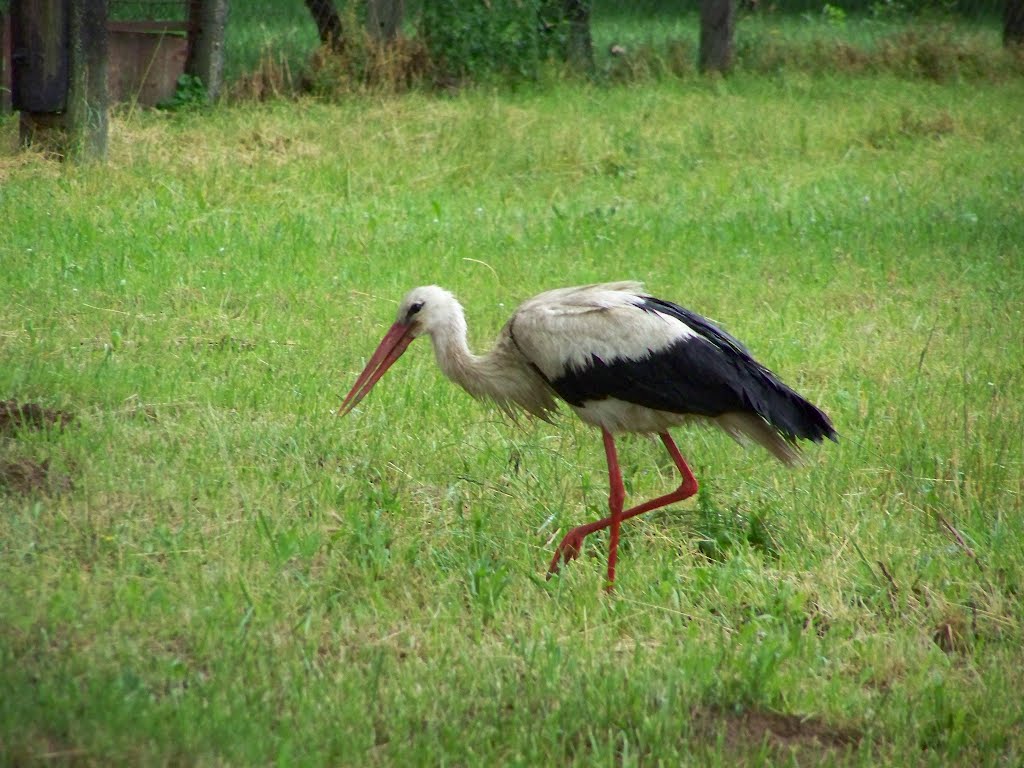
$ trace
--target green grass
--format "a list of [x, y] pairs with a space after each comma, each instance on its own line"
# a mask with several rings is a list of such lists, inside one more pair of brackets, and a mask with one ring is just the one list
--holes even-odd
[[[786, 75], [602, 90], [564, 85], [536, 92], [243, 105], [203, 114], [138, 113], [114, 118], [107, 165], [68, 168], [38, 155], [14, 153], [16, 123], [2, 122], [0, 170], [0, 396], [71, 412], [69, 426], [0, 435], [0, 464], [49, 463], [44, 485], [0, 492], [0, 762], [8, 764], [626, 764], [1017, 765], [1024, 754], [1020, 690], [1024, 685], [1024, 372], [1024, 83], [961, 83]], [[416, 344], [357, 411], [342, 421], [332, 415], [410, 286], [438, 281], [464, 299], [476, 347], [486, 346], [517, 301], [549, 287], [616, 278], [642, 278], [652, 291], [715, 318], [834, 418], [843, 440], [808, 452], [807, 466], [791, 471], [714, 433], [679, 430], [678, 439], [703, 485], [700, 498], [624, 526], [616, 593], [602, 592], [606, 539], [597, 536], [557, 580], [541, 578], [559, 533], [604, 511], [607, 481], [599, 437], [568, 414], [555, 425], [507, 422], [442, 379], [427, 343]], [[657, 443], [632, 438], [620, 448], [629, 498], [648, 497], [675, 485], [671, 464]]]

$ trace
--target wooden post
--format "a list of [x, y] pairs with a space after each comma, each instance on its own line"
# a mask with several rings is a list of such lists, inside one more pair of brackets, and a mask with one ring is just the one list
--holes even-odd
[[735, 0], [700, 0], [700, 31], [698, 67], [701, 72], [718, 72], [724, 74], [730, 71], [733, 66], [736, 10]]
[[106, 87], [107, 69], [106, 0], [13, 0], [11, 7], [12, 57], [12, 107], [20, 111], [20, 133], [23, 144], [40, 144], [62, 156], [83, 160], [105, 158], [107, 142], [107, 110]]
[[1003, 43], [1005, 47], [1024, 46], [1024, 0], [1005, 0], [1004, 13]]
[[78, 159], [105, 159], [107, 150], [108, 128], [107, 99], [108, 51], [107, 38], [107, 0], [71, 0], [70, 31], [70, 79], [68, 93], [66, 130], [68, 134], [68, 147], [71, 155]]
[[402, 21], [404, 13], [404, 0], [368, 0], [366, 7], [366, 29], [370, 38], [381, 44], [387, 44], [393, 42], [397, 37]]
[[591, 0], [564, 0], [563, 8], [569, 26], [566, 55], [567, 62], [574, 71], [590, 75], [594, 70], [593, 46], [590, 25]]
[[26, 113], [57, 113], [65, 110], [69, 73], [66, 52], [68, 41], [68, 0], [13, 0], [10, 10], [12, 37], [12, 101], [14, 108]]
[[9, 114], [12, 110], [11, 94], [12, 84], [12, 77], [10, 69], [11, 53], [11, 39], [10, 14], [6, 11], [0, 11], [0, 114]]
[[206, 90], [208, 100], [213, 101], [219, 96], [223, 82], [224, 56], [224, 38], [228, 12], [228, 0], [189, 0], [189, 15], [188, 52], [185, 67], [185, 73], [199, 78]]

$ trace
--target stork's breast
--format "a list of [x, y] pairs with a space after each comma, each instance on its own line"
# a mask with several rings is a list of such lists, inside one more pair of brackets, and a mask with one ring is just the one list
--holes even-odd
[[657, 410], [613, 398], [597, 400], [589, 400], [580, 405], [570, 405], [583, 422], [608, 430], [613, 433], [625, 432], [642, 433], [660, 433], [672, 427], [696, 420], [700, 417]]

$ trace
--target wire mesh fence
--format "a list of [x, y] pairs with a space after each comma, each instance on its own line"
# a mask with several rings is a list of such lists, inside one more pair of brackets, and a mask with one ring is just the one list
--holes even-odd
[[[1024, 0], [732, 0], [736, 8], [736, 64], [739, 69], [770, 72], [791, 66], [803, 70], [885, 71], [939, 78], [995, 72], [998, 76], [1023, 74], [1022, 54], [993, 53], [1003, 48], [1004, 19], [1014, 7], [1021, 16]], [[424, 75], [436, 82], [451, 82], [450, 74], [437, 71], [453, 62], [471, 62], [455, 74], [473, 79], [481, 68], [486, 76], [511, 74], [522, 79], [544, 70], [553, 49], [550, 9], [565, 8], [568, 0], [405, 0], [397, 78], [405, 83]], [[587, 5], [597, 71], [621, 79], [688, 75], [694, 71], [700, 35], [700, 0], [591, 0]], [[327, 83], [334, 75], [317, 71], [318, 26], [311, 11], [314, 5], [332, 7], [355, 40], [361, 33], [370, 0], [333, 0], [316, 4], [306, 0], [232, 0], [224, 42], [228, 82], [260, 74], [261, 69], [295, 72], [284, 80]], [[183, 33], [202, 0], [106, 0], [112, 25], [160, 21]], [[378, 69], [369, 58], [377, 53], [355, 44], [346, 54], [365, 57], [334, 68], [346, 76], [366, 77]], [[39, 0], [0, 0], [0, 10], [8, 10], [13, 2], [33, 3]], [[404, 72], [406, 58], [415, 71]]]
[[183, 21], [187, 19], [188, 15], [190, 0], [108, 0], [108, 18], [113, 21], [147, 21], [151, 20], [170, 21]]

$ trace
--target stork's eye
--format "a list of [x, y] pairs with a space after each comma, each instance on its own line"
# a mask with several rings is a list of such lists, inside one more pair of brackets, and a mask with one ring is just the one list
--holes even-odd
[[412, 304], [410, 307], [407, 314], [407, 318], [410, 319], [415, 315], [423, 308], [424, 304], [422, 301]]

